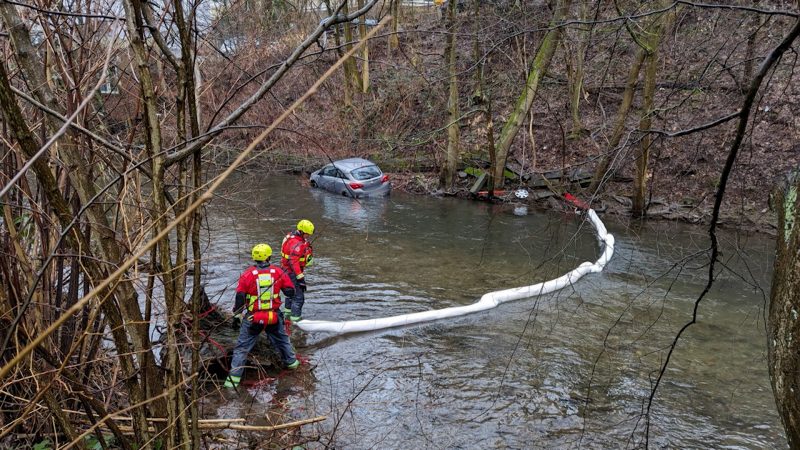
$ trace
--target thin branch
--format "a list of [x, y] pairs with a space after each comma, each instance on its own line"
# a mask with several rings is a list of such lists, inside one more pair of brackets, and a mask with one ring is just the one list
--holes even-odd
[[640, 130], [644, 132], [657, 134], [668, 137], [679, 137], [712, 128], [742, 115], [743, 111], [741, 110], [736, 112], [699, 126], [688, 129], [675, 132], [669, 132], [662, 130], [651, 129], [645, 130]]
[[17, 2], [10, 0], [2, 0], [7, 3], [26, 8], [31, 9], [43, 14], [72, 17], [91, 18], [124, 21], [125, 17], [114, 16], [110, 15], [77, 13], [49, 10], [25, 3]]
[[201, 425], [201, 429], [216, 429], [229, 428], [234, 430], [247, 431], [274, 431], [289, 428], [293, 428], [308, 424], [320, 422], [326, 420], [328, 416], [319, 416], [317, 417], [300, 420], [272, 426], [266, 426], [244, 425], [223, 423], [213, 424], [207, 424]]
[[775, 16], [783, 16], [795, 18], [800, 17], [800, 13], [783, 10], [774, 10], [764, 9], [746, 6], [727, 4], [718, 4], [700, 3], [683, 0], [677, 0], [675, 4], [682, 4], [694, 7], [708, 9], [722, 9], [738, 11], [754, 12], [760, 14]]

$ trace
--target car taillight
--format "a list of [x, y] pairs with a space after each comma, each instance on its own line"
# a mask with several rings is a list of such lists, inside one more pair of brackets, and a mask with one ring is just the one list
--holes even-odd
[[364, 187], [364, 185], [360, 183], [354, 182], [350, 182], [352, 183], [349, 183], [350, 188], [355, 189], [360, 189]]
[[381, 183], [384, 183], [389, 181], [389, 176], [385, 174], [384, 174], [382, 178], [381, 179]]

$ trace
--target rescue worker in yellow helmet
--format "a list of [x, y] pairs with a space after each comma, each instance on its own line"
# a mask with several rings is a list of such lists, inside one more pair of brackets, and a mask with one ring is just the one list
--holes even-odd
[[296, 322], [302, 319], [302, 310], [304, 303], [304, 292], [306, 291], [305, 268], [311, 264], [313, 256], [313, 250], [311, 244], [308, 240], [310, 236], [314, 234], [314, 226], [312, 222], [306, 219], [298, 221], [297, 228], [286, 236], [283, 241], [281, 251], [281, 267], [287, 271], [295, 287], [295, 296], [287, 299], [285, 307], [290, 311], [290, 321]]
[[279, 354], [287, 368], [295, 369], [300, 365], [285, 330], [283, 314], [280, 308], [281, 304], [280, 291], [288, 298], [294, 297], [294, 285], [286, 271], [275, 265], [268, 264], [273, 251], [269, 245], [261, 243], [254, 246], [251, 253], [254, 264], [244, 271], [239, 278], [233, 311], [235, 316], [242, 315], [238, 339], [233, 355], [229, 375], [224, 385], [227, 388], [234, 388], [240, 383], [248, 353], [252, 350], [262, 330], [266, 333], [272, 345]]

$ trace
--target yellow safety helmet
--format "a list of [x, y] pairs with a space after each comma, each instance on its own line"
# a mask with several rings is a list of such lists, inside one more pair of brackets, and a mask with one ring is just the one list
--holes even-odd
[[272, 255], [272, 251], [271, 247], [267, 244], [262, 243], [255, 245], [252, 249], [252, 259], [255, 261], [265, 261]]
[[308, 220], [304, 219], [298, 222], [297, 226], [297, 230], [310, 235], [313, 235], [314, 231], [314, 226], [312, 222]]

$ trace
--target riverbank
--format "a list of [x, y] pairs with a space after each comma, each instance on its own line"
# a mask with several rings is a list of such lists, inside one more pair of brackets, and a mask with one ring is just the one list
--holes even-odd
[[[573, 209], [572, 205], [562, 199], [561, 194], [568, 192], [592, 206], [599, 214], [612, 216], [618, 221], [622, 222], [638, 220], [631, 217], [631, 198], [627, 191], [631, 188], [632, 183], [627, 181], [607, 183], [604, 193], [595, 199], [590, 199], [580, 186], [570, 186], [560, 185], [552, 189], [532, 188], [524, 184], [509, 184], [505, 189], [497, 192], [491, 198], [485, 190], [474, 194], [469, 190], [474, 186], [476, 178], [461, 172], [457, 181], [457, 188], [451, 193], [445, 194], [437, 189], [438, 175], [434, 173], [402, 173], [391, 173], [394, 189], [418, 195], [446, 195], [471, 200], [513, 204], [538, 209], [563, 211]], [[687, 199], [680, 201], [674, 199], [658, 198], [651, 199], [645, 220], [668, 221], [677, 221], [700, 226], [707, 226], [711, 221], [713, 210], [713, 193], [706, 194], [698, 201]], [[774, 213], [768, 208], [759, 209], [752, 205], [733, 205], [728, 202], [723, 205], [717, 225], [727, 229], [732, 229], [775, 236], [777, 228], [777, 219]]]

